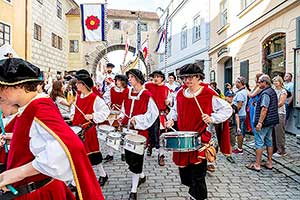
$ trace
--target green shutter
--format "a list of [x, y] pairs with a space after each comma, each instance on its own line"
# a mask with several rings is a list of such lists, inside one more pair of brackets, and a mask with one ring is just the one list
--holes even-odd
[[300, 46], [300, 17], [297, 17], [296, 20], [296, 48], [299, 48]]
[[246, 78], [246, 79], [248, 83], [249, 77], [249, 60], [244, 61], [240, 62], [240, 76], [242, 76]]

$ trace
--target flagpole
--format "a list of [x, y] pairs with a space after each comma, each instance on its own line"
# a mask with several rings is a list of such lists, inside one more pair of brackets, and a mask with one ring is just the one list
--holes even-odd
[[167, 70], [168, 54], [167, 56], [168, 52], [168, 27], [169, 19], [168, 21], [169, 13], [169, 8], [167, 8], [166, 23], [166, 29], [165, 44], [165, 53], [164, 51], [165, 56], [164, 59], [165, 57], [164, 64], [164, 73], [166, 76]]
[[[138, 58], [140, 58], [140, 54], [141, 42], [141, 22], [140, 15], [140, 11], [138, 11], [137, 26], [137, 42], [136, 49]], [[140, 61], [140, 59], [138, 59], [138, 69], [141, 70]]]
[[105, 52], [104, 58], [106, 62], [106, 64], [108, 63], [107, 50], [108, 46], [107, 33], [108, 29], [107, 14], [107, 0], [105, 0], [105, 4], [104, 8], [105, 12], [104, 10], [105, 15], [104, 19], [105, 23], [104, 38], [105, 42], [104, 40]]

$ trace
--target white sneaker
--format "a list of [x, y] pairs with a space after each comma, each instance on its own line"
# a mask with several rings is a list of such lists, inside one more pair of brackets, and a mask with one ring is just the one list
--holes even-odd
[[287, 154], [280, 154], [277, 152], [273, 154], [273, 157], [275, 157], [279, 158], [285, 156]]

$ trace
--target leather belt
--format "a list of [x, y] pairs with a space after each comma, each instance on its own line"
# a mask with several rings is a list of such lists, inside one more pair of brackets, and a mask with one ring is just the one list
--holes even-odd
[[33, 192], [49, 183], [52, 179], [53, 180], [52, 178], [48, 178], [41, 181], [28, 183], [28, 184], [20, 186], [17, 188], [15, 189], [19, 192], [18, 193], [17, 195], [12, 194], [11, 192], [7, 192], [0, 194], [0, 200], [11, 200], [17, 197]]

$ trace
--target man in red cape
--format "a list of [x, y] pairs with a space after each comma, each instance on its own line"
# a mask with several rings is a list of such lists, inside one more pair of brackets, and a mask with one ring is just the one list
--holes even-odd
[[[39, 68], [24, 60], [15, 58], [0, 61], [0, 102], [7, 104], [20, 106], [18, 115], [14, 125], [13, 135], [10, 146], [10, 150], [7, 161], [7, 170], [0, 174], [0, 188], [7, 190], [5, 186], [10, 184], [18, 190], [19, 194], [15, 196], [17, 200], [28, 199], [36, 200], [53, 199], [58, 200], [75, 199], [75, 197], [65, 184], [64, 181], [72, 180], [76, 183], [78, 199], [104, 199], [102, 192], [87, 156], [83, 145], [79, 138], [69, 127], [64, 121], [56, 106], [50, 98], [37, 92], [38, 85], [43, 81], [41, 77]], [[0, 197], [5, 199], [6, 195], [11, 196], [10, 192], [6, 192]]]

